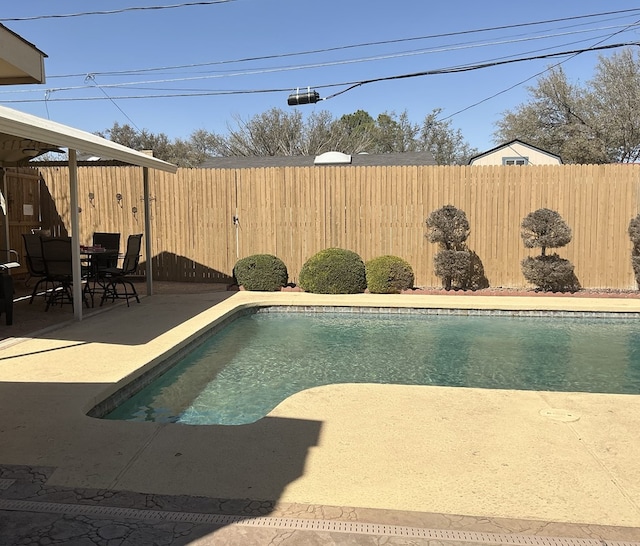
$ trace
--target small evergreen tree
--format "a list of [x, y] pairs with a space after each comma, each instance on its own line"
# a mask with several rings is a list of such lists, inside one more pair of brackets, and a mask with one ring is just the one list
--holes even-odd
[[459, 288], [465, 288], [469, 280], [471, 269], [471, 254], [466, 246], [466, 240], [471, 232], [465, 212], [451, 205], [447, 205], [432, 212], [426, 220], [428, 230], [427, 237], [430, 242], [438, 244], [440, 249], [434, 257], [434, 270], [436, 275], [442, 279], [444, 288], [449, 291], [454, 284]]
[[541, 208], [531, 213], [524, 218], [521, 224], [521, 237], [526, 248], [541, 248], [540, 256], [525, 258], [521, 263], [522, 271], [525, 279], [543, 291], [574, 291], [580, 288], [574, 273], [574, 266], [570, 261], [562, 258], [556, 253], [550, 255], [546, 253], [547, 248], [559, 248], [565, 246], [571, 241], [572, 235], [571, 229], [557, 212], [546, 208]]

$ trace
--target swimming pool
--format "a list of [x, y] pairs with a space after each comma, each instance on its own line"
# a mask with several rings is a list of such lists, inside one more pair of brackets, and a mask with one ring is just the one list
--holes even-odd
[[640, 320], [625, 318], [573, 318], [422, 313], [416, 312], [392, 313], [333, 312], [311, 313], [290, 312], [269, 308], [242, 314], [189, 353], [161, 376], [103, 417], [108, 419], [206, 424], [242, 424], [257, 421], [289, 396], [307, 388], [336, 383], [385, 383], [527, 390], [541, 390], [640, 394]]

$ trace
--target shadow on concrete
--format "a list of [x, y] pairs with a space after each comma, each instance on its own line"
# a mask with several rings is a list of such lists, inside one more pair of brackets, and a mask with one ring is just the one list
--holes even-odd
[[[99, 506], [120, 506], [121, 492], [142, 493], [138, 505], [127, 496], [128, 507], [144, 509], [186, 511], [210, 513], [235, 513], [249, 518], [270, 514], [287, 485], [303, 475], [308, 451], [318, 444], [322, 422], [299, 419], [266, 417], [253, 424], [237, 426], [201, 426], [113, 421], [87, 418], [81, 408], [105, 386], [98, 383], [0, 383], [0, 412], [9, 416], [0, 426], [5, 441], [0, 448], [0, 465], [22, 465], [55, 469], [43, 489], [21, 496], [44, 502], [92, 503], [81, 499], [100, 496]], [[73, 491], [69, 501], [63, 498], [64, 491]], [[211, 533], [212, 529], [203, 527], [201, 537]]]
[[[83, 321], [75, 322], [71, 305], [52, 307], [46, 312], [43, 297], [37, 297], [30, 305], [28, 297], [19, 294], [14, 304], [14, 324], [6, 327], [4, 321], [0, 321], [0, 340], [10, 341], [10, 338], [33, 338], [137, 345], [147, 342], [205, 311], [235, 294], [237, 292], [220, 289], [220, 285], [197, 284], [201, 289], [193, 293], [183, 293], [155, 294], [150, 297], [141, 297], [141, 303], [132, 302], [128, 308], [124, 302], [107, 303], [101, 308], [97, 302], [94, 308], [84, 308]], [[138, 291], [142, 295], [145, 289], [141, 286]]]

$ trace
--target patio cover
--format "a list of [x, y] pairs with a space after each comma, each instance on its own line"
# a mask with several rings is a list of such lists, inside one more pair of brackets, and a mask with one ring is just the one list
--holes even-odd
[[73, 289], [74, 315], [77, 320], [82, 320], [82, 295], [79, 238], [78, 190], [77, 177], [77, 151], [88, 153], [143, 167], [144, 202], [145, 212], [145, 245], [147, 261], [147, 293], [152, 293], [151, 246], [149, 204], [148, 169], [152, 168], [171, 173], [177, 173], [177, 166], [87, 132], [35, 116], [0, 106], [0, 167], [24, 165], [29, 159], [58, 148], [68, 148], [69, 158], [72, 249], [73, 247]]

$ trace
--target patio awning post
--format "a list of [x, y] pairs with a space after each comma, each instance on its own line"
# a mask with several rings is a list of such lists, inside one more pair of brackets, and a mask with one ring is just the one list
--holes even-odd
[[6, 169], [0, 166], [0, 175], [2, 182], [2, 196], [0, 196], [1, 201], [2, 205], [2, 210], [4, 218], [5, 223], [4, 224], [5, 231], [4, 235], [5, 241], [4, 246], [7, 252], [5, 258], [7, 262], [10, 261], [9, 251], [10, 249], [10, 234], [9, 221], [8, 208], [6, 204], [7, 188], [7, 184]]
[[83, 310], [82, 305], [82, 283], [80, 253], [80, 245], [79, 236], [80, 232], [79, 225], [78, 188], [77, 161], [77, 156], [76, 149], [68, 149], [69, 161], [70, 197], [70, 207], [72, 251], [73, 297], [74, 317], [78, 320], [82, 320], [82, 314]]
[[150, 296], [153, 294], [153, 284], [152, 247], [150, 201], [149, 188], [149, 171], [148, 167], [143, 167], [143, 192], [144, 212], [145, 234], [144, 238], [145, 244], [146, 270], [146, 283], [147, 295]]

